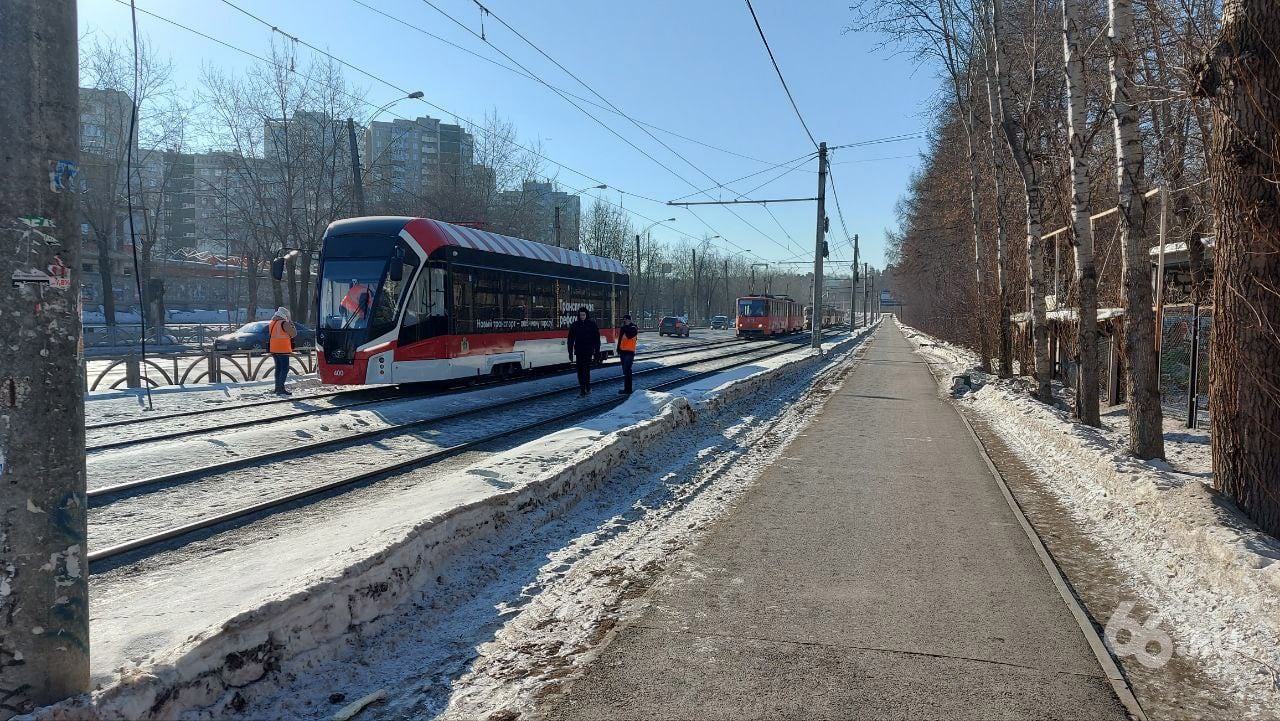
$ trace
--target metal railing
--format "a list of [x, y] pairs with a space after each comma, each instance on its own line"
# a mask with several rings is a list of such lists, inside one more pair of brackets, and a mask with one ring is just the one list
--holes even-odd
[[[187, 352], [143, 357], [139, 354], [86, 359], [85, 387], [88, 392], [107, 389], [152, 387], [241, 382], [271, 379], [274, 372], [274, 361], [269, 353], [258, 351], [245, 352], [209, 351], [194, 353]], [[313, 348], [293, 352], [289, 371], [296, 375], [314, 373], [316, 369], [316, 354]]]

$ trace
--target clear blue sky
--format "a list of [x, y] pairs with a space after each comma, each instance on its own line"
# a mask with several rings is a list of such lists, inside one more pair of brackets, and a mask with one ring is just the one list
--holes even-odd
[[[743, 0], [645, 0], [641, 2], [569, 0], [484, 0], [487, 7], [634, 118], [774, 164], [799, 156], [812, 148], [775, 75]], [[547, 156], [615, 187], [663, 201], [689, 194], [695, 189], [621, 141], [546, 88], [400, 25], [350, 0], [233, 0], [236, 4], [296, 36], [401, 87], [424, 91], [427, 99], [472, 122], [495, 110], [516, 124], [524, 140], [541, 139]], [[875, 49], [876, 37], [840, 32], [850, 19], [847, 0], [752, 0], [766, 34], [800, 108], [817, 139], [836, 145], [926, 130], [922, 110], [937, 86], [933, 74]], [[865, 260], [882, 267], [884, 229], [894, 224], [893, 205], [905, 189], [925, 141], [911, 140], [835, 151], [831, 159], [849, 233], [860, 233]], [[713, 231], [688, 212], [621, 195], [623, 205], [655, 219], [677, 217], [673, 227], [694, 235], [718, 234], [768, 260], [783, 260], [803, 251], [811, 259], [815, 213], [812, 202], [770, 206], [782, 227], [759, 206], [733, 208], [764, 235], [719, 206], [695, 209]], [[272, 32], [219, 0], [138, 0], [138, 7], [181, 22], [250, 51], [267, 54]], [[180, 86], [195, 89], [202, 63], [239, 68], [251, 62], [248, 57], [139, 13], [139, 30], [161, 55], [172, 58]], [[364, 0], [373, 7], [507, 64], [506, 59], [420, 0]], [[588, 98], [590, 93], [489, 16], [483, 23], [487, 39], [553, 84]], [[652, 132], [721, 183], [769, 166]], [[114, 0], [80, 0], [80, 31], [128, 38], [129, 7]], [[621, 134], [702, 189], [715, 184], [620, 117], [585, 106]], [[753, 197], [810, 197], [816, 191], [816, 161], [755, 193]], [[431, 0], [443, 10], [478, 31], [482, 15], [473, 0]], [[397, 96], [395, 90], [352, 73], [349, 79], [367, 88], [369, 100], [379, 105]], [[850, 258], [831, 195], [827, 194], [835, 258]], [[392, 108], [398, 114], [443, 116], [419, 102], [406, 99]], [[594, 183], [560, 168], [557, 180], [574, 190]], [[775, 171], [729, 186], [742, 193], [774, 175]], [[618, 191], [594, 191], [618, 203]], [[676, 240], [675, 232], [660, 229], [655, 233]]]

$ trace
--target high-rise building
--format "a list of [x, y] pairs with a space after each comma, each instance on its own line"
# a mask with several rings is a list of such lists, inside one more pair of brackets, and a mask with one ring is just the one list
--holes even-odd
[[398, 199], [400, 205], [413, 205], [415, 199], [421, 201], [443, 187], [455, 187], [463, 182], [472, 171], [474, 156], [474, 137], [459, 125], [444, 123], [435, 118], [421, 117], [414, 120], [375, 121], [365, 128], [362, 153], [365, 193], [371, 209]]
[[557, 190], [552, 182], [525, 181], [520, 190], [509, 190], [498, 193], [495, 227], [496, 231], [551, 245], [557, 245], [557, 218], [558, 214], [560, 246], [575, 250], [579, 248], [579, 232], [581, 211], [580, 196]]

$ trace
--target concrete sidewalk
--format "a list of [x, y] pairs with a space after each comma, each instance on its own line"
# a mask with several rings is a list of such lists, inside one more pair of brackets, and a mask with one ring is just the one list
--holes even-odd
[[892, 322], [885, 322], [863, 362], [810, 427], [739, 503], [653, 592], [645, 615], [624, 629], [548, 713], [553, 719], [924, 719], [1128, 718], [1123, 708], [961, 420], [939, 395], [927, 368]]

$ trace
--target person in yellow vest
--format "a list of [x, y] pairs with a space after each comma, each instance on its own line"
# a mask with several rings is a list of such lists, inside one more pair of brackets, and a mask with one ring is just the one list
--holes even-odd
[[632, 368], [637, 346], [638, 327], [634, 324], [630, 315], [626, 313], [622, 320], [622, 324], [619, 329], [619, 338], [617, 346], [623, 371], [624, 381], [624, 389], [619, 391], [619, 395], [628, 395], [632, 393]]
[[275, 394], [292, 395], [285, 387], [293, 345], [292, 339], [297, 336], [297, 330], [291, 319], [290, 311], [285, 307], [279, 307], [273, 316], [269, 324], [269, 351], [273, 357], [275, 364]]

